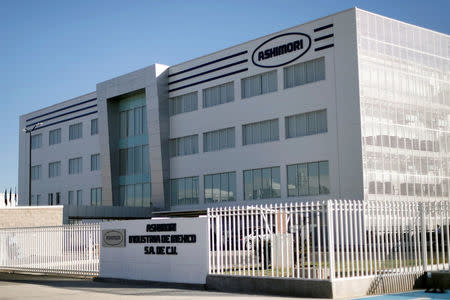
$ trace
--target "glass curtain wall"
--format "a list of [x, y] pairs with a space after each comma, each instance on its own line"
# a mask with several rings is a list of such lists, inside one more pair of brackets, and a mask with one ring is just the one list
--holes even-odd
[[151, 196], [151, 186], [148, 138], [146, 111], [146, 105], [145, 92], [132, 95], [120, 100], [119, 104], [120, 122], [119, 159], [119, 174], [120, 196], [120, 202], [121, 206], [137, 207], [149, 207]]
[[450, 159], [450, 42], [449, 36], [362, 11], [357, 10], [357, 37], [361, 110], [362, 149], [365, 199], [374, 200], [440, 200], [449, 199]]

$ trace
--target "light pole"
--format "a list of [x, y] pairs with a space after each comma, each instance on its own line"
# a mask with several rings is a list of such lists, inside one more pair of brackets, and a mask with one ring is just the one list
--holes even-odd
[[36, 123], [30, 128], [25, 127], [23, 130], [25, 132], [29, 134], [29, 179], [28, 192], [29, 199], [28, 197], [29, 206], [31, 206], [31, 172], [32, 168], [31, 155], [31, 148], [32, 136], [31, 134], [34, 130], [43, 125], [43, 123]]

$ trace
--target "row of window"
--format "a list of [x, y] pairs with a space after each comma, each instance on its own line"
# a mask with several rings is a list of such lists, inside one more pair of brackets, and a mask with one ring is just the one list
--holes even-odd
[[[73, 124], [69, 126], [69, 140], [79, 139], [83, 137], [83, 123], [76, 123], [78, 124]], [[61, 133], [62, 132], [61, 128], [57, 128], [49, 131], [49, 146], [60, 144], [62, 140]], [[31, 149], [37, 149], [42, 147], [42, 142], [43, 134], [36, 134], [31, 136]], [[98, 119], [91, 119], [91, 135], [98, 134]]]
[[[43, 199], [41, 194], [32, 195], [31, 204], [32, 206], [53, 205], [61, 205], [63, 201], [62, 201], [60, 191], [55, 193], [48, 193], [46, 201]], [[83, 205], [83, 190], [79, 189], [81, 190], [76, 190], [68, 191], [67, 196], [67, 204], [71, 206], [79, 206]], [[90, 188], [90, 206], [102, 206], [102, 189], [99, 187], [95, 188]]]
[[[69, 175], [80, 174], [82, 173], [82, 157], [75, 158], [69, 159], [68, 164], [69, 167], [68, 172]], [[61, 174], [61, 161], [54, 162], [50, 162], [48, 165], [48, 177], [50, 178], [59, 177]], [[90, 171], [96, 171], [100, 170], [100, 154], [92, 154], [90, 162]], [[42, 165], [36, 165], [31, 167], [31, 180], [38, 180], [42, 178]]]
[[449, 184], [448, 180], [442, 180], [444, 181], [435, 184], [423, 183], [410, 183], [404, 182], [397, 184], [394, 182], [373, 181], [369, 181], [368, 192], [369, 194], [388, 195], [414, 196], [421, 197], [448, 197], [449, 193]]
[[[284, 87], [285, 89], [321, 80], [325, 80], [325, 60], [322, 56], [321, 58], [316, 59], [286, 67], [284, 69]], [[268, 72], [241, 79], [241, 97], [242, 99], [277, 91], [278, 87], [277, 70]], [[203, 90], [203, 108], [210, 107], [234, 101], [234, 82], [227, 83], [204, 89]], [[198, 109], [198, 92], [194, 92], [174, 97], [169, 99], [169, 112], [170, 116], [182, 113], [194, 111]]]
[[[327, 132], [327, 114], [326, 110], [322, 110], [285, 117], [286, 129], [286, 139], [291, 138], [322, 133]], [[270, 142], [279, 140], [279, 126], [278, 119], [273, 119], [242, 125], [242, 145], [247, 145]], [[222, 129], [203, 133], [203, 152], [216, 151], [235, 147], [235, 127]], [[199, 152], [198, 145], [198, 135], [192, 135], [173, 139], [169, 141], [171, 157], [195, 154]]]
[[[328, 161], [321, 161], [290, 165], [287, 165], [288, 197], [310, 196], [330, 194], [329, 164]], [[244, 200], [268, 199], [281, 197], [280, 167], [273, 167], [245, 170], [243, 172], [243, 184]], [[204, 175], [204, 195], [205, 203], [236, 201], [236, 172], [229, 172]], [[181, 205], [190, 205], [199, 203], [199, 176], [180, 178], [170, 180], [170, 201], [172, 206]]]

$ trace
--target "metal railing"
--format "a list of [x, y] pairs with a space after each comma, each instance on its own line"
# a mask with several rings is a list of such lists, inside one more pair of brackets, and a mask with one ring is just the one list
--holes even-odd
[[78, 275], [95, 276], [99, 274], [100, 240], [100, 224], [82, 224], [80, 225], [69, 225], [50, 227], [20, 228], [8, 229], [0, 229], [0, 269], [16, 270], [21, 271], [46, 273], [74, 274]]
[[416, 273], [432, 270], [449, 270], [450, 253], [449, 249], [450, 243], [449, 234], [450, 220], [449, 216], [450, 202], [392, 202], [329, 200], [327, 201], [217, 208], [208, 209], [209, 243], [209, 273], [243, 276], [260, 276], [314, 279], [329, 279], [390, 274]]

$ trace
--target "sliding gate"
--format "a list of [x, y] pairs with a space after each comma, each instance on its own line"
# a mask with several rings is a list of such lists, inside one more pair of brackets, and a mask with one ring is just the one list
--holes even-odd
[[0, 269], [45, 273], [73, 274], [78, 275], [95, 276], [99, 274], [100, 236], [100, 228], [99, 224], [81, 224], [79, 225], [69, 225], [49, 227], [20, 228], [6, 229], [0, 229]]

